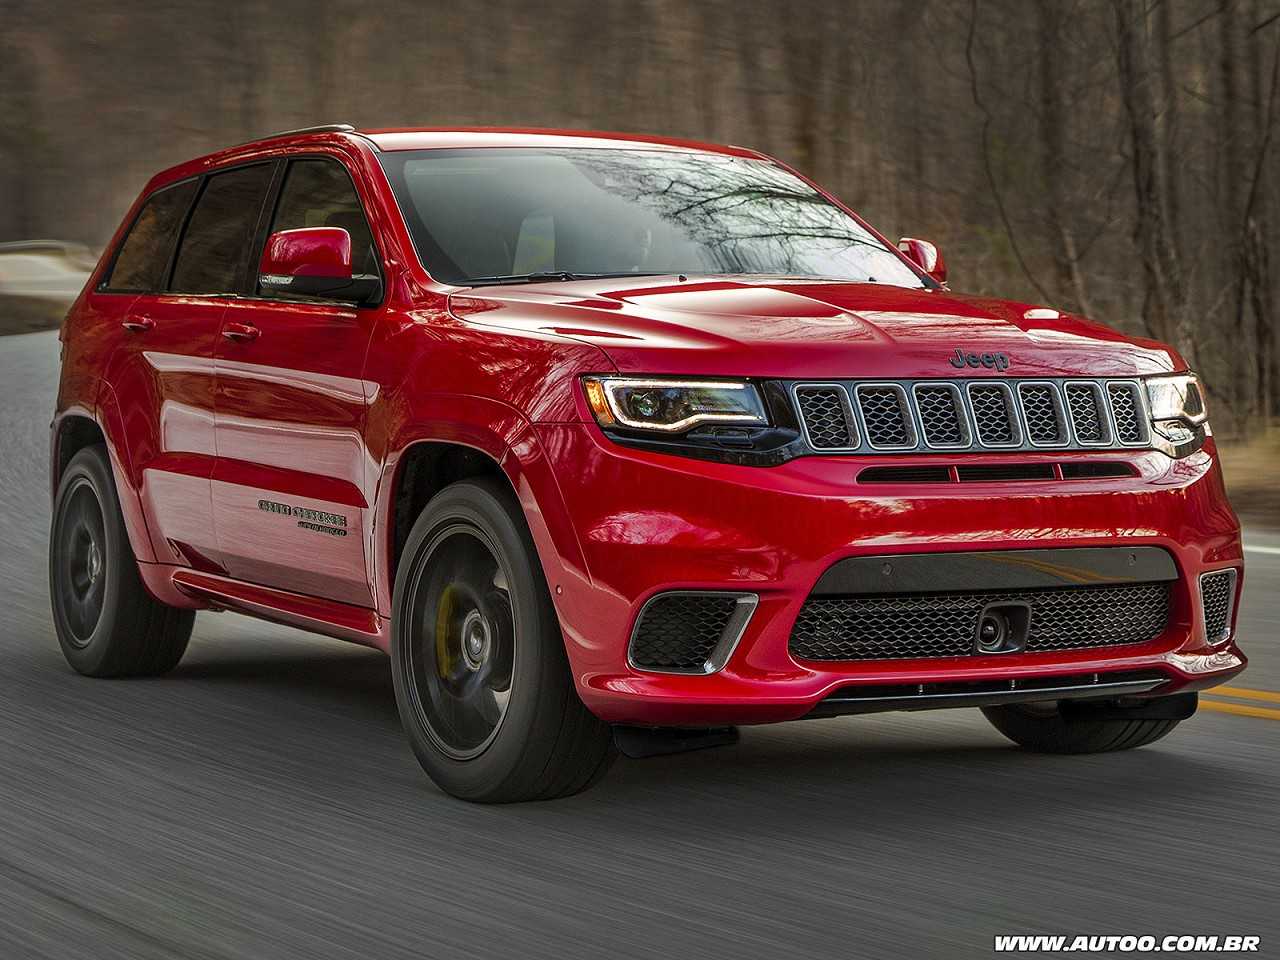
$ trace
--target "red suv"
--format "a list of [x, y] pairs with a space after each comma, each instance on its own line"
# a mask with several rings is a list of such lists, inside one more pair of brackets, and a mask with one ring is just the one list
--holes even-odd
[[636, 755], [725, 742], [740, 724], [884, 711], [976, 706], [1011, 740], [1037, 750], [1083, 753], [1149, 744], [1196, 710], [1196, 691], [1231, 678], [1246, 665], [1232, 635], [1243, 566], [1238, 522], [1226, 498], [1198, 381], [1175, 351], [1048, 308], [951, 293], [938, 251], [919, 239], [893, 245], [805, 177], [755, 151], [653, 138], [525, 130], [357, 130], [340, 125], [277, 135], [168, 169], [148, 183], [62, 326], [63, 366], [52, 439], [53, 522], [50, 573], [56, 634], [72, 667], [94, 677], [164, 673], [181, 659], [197, 609], [230, 609], [388, 651], [401, 717], [420, 764], [449, 793], [479, 802], [547, 798], [579, 792], [603, 774], [618, 749]]

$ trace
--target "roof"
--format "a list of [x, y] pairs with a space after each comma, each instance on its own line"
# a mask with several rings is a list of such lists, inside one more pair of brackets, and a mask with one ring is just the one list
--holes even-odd
[[606, 149], [634, 148], [712, 152], [733, 156], [759, 158], [762, 154], [746, 148], [650, 135], [574, 130], [502, 127], [410, 128], [360, 130], [347, 124], [328, 124], [272, 134], [192, 159], [157, 173], [147, 185], [144, 194], [179, 180], [204, 173], [219, 166], [279, 156], [293, 149], [358, 142], [379, 151], [491, 147], [568, 147]]

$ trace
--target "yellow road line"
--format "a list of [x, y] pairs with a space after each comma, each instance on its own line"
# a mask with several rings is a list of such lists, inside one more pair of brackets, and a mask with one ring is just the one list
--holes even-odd
[[1280, 693], [1269, 691], [1229, 686], [1218, 686], [1205, 693], [1210, 696], [1227, 696], [1240, 699], [1248, 699], [1276, 703], [1280, 703]]
[[1280, 721], [1280, 709], [1273, 709], [1208, 699], [1202, 694], [1199, 704], [1200, 708], [1208, 710], [1236, 715]]

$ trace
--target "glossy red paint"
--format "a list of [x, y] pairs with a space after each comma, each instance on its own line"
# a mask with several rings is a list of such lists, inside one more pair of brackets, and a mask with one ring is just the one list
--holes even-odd
[[[211, 483], [212, 510], [218, 537], [218, 556], [228, 575], [244, 581], [345, 603], [372, 606], [367, 547], [373, 531], [372, 502], [376, 467], [370, 463], [364, 435], [369, 406], [377, 396], [377, 386], [360, 377], [360, 367], [378, 314], [341, 305], [242, 301], [229, 308], [225, 323], [239, 322], [260, 332], [250, 341], [221, 338], [216, 349], [217, 383], [215, 421], [219, 455]], [[276, 517], [263, 504], [310, 510], [331, 517], [334, 534], [321, 535], [295, 522], [270, 522]]]
[[293, 277], [318, 277], [350, 280], [352, 273], [352, 244], [350, 234], [341, 227], [311, 227], [282, 231], [270, 235], [265, 245], [259, 266], [259, 273], [263, 275], [279, 275]]
[[679, 281], [675, 278], [652, 278], [619, 288], [617, 279], [489, 288], [453, 294], [449, 306], [454, 315], [488, 328], [563, 336], [598, 347], [619, 372], [687, 375], [694, 355], [699, 375], [822, 379], [858, 376], [901, 378], [984, 375], [982, 369], [953, 371], [946, 361], [959, 345], [976, 352], [1001, 351], [1015, 359], [1018, 370], [1036, 375], [1130, 377], [1183, 370], [1186, 363], [1166, 345], [1130, 338], [1079, 317], [1036, 318], [1033, 305], [968, 296], [943, 290], [913, 290], [877, 284], [725, 278]]
[[945, 261], [937, 247], [931, 242], [914, 238], [903, 238], [899, 240], [898, 247], [907, 257], [923, 271], [939, 283], [945, 283], [947, 279], [947, 269]]
[[[143, 192], [240, 163], [320, 156], [341, 163], [352, 178], [378, 250], [384, 295], [374, 307], [267, 299], [250, 286], [230, 298], [112, 293], [99, 289], [124, 226], [63, 325], [64, 363], [54, 430], [54, 467], [76, 424], [94, 422], [108, 443], [131, 540], [149, 590], [166, 603], [230, 608], [387, 649], [397, 540], [397, 489], [421, 444], [454, 445], [487, 458], [510, 481], [525, 513], [558, 613], [577, 690], [604, 720], [645, 724], [747, 723], [796, 718], [837, 686], [1158, 668], [1187, 690], [1223, 681], [1245, 665], [1235, 642], [1212, 648], [1201, 633], [1195, 577], [1204, 570], [1243, 566], [1238, 523], [1227, 502], [1213, 444], [1180, 462], [1153, 451], [1107, 452], [1132, 466], [1133, 477], [1096, 480], [859, 488], [853, 479], [869, 458], [808, 455], [776, 467], [734, 466], [621, 447], [603, 435], [586, 407], [581, 375], [619, 372], [769, 378], [980, 376], [945, 366], [955, 348], [1006, 353], [1021, 375], [1132, 377], [1187, 369], [1183, 359], [1163, 344], [1129, 338], [1082, 318], [1029, 312], [1037, 305], [882, 285], [731, 277], [584, 281], [470, 289], [439, 284], [423, 269], [376, 156], [378, 150], [571, 144], [603, 148], [644, 142], [656, 149], [713, 149], [748, 157], [755, 152], [676, 141], [560, 131], [417, 131], [295, 134], [232, 148], [158, 174]], [[801, 604], [823, 570], [841, 558], [889, 553], [1113, 544], [1164, 546], [1181, 573], [1170, 628], [1150, 644], [1113, 651], [815, 665], [790, 658], [786, 639]], [[748, 588], [761, 596], [758, 611], [726, 668], [708, 677], [641, 673], [627, 666], [626, 644], [639, 607], [656, 592], [673, 587]], [[337, 255], [332, 244], [311, 243], [301, 255], [280, 232], [260, 260], [265, 270]], [[876, 456], [875, 465], [1001, 461], [1001, 454]], [[1022, 461], [1090, 459], [1088, 454], [1019, 454]]]
[[[1183, 684], [1194, 680], [1177, 658], [1223, 657], [1202, 636], [1197, 592], [1187, 587], [1201, 571], [1242, 564], [1236, 520], [1228, 505], [1212, 448], [1178, 463], [1151, 451], [1129, 455], [1136, 477], [1066, 483], [1032, 481], [967, 484], [964, 494], [907, 484], [878, 486], [874, 497], [853, 496], [856, 465], [846, 457], [804, 457], [767, 470], [768, 483], [760, 482], [760, 468], [708, 463], [690, 464], [659, 454], [620, 448], [591, 424], [549, 424], [538, 428], [575, 528], [582, 539], [588, 577], [566, 582], [559, 608], [583, 697], [591, 708], [610, 721], [638, 723], [717, 723], [798, 718], [834, 688], [850, 683], [907, 683], [1144, 668], [1162, 669]], [[956, 661], [874, 661], [857, 664], [801, 664], [787, 654], [788, 635], [802, 604], [822, 572], [843, 557], [958, 550], [1111, 545], [1117, 542], [1162, 546], [1171, 552], [1182, 573], [1169, 631], [1148, 644], [1126, 650], [1000, 655]], [[642, 602], [663, 589], [714, 587], [753, 591], [762, 599], [728, 667], [713, 677], [666, 676], [619, 669], [618, 651], [598, 638], [628, 635]], [[954, 463], [955, 456], [876, 457], [886, 464]], [[1221, 662], [1231, 671], [1243, 668], [1243, 657], [1232, 647]], [[966, 455], [965, 462], [999, 462], [1000, 455]], [[1019, 460], [1064, 459], [1043, 453]]]

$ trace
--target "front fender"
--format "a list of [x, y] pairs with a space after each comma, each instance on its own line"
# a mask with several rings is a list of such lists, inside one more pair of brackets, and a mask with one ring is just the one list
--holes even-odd
[[378, 487], [375, 530], [379, 541], [370, 555], [375, 557], [374, 585], [379, 615], [390, 617], [394, 567], [393, 502], [400, 465], [410, 448], [423, 443], [449, 443], [468, 447], [483, 453], [497, 463], [512, 486], [528, 524], [545, 578], [560, 609], [566, 580], [589, 581], [583, 552], [549, 459], [530, 423], [514, 408], [493, 399], [453, 395], [428, 395], [413, 404], [404, 425], [389, 438], [387, 455]]

